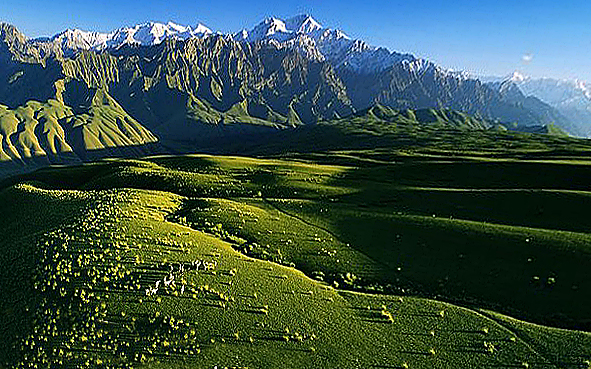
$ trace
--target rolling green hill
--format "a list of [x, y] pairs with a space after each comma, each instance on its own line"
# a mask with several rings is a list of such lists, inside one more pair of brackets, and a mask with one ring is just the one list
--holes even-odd
[[[292, 153], [299, 155], [349, 150], [408, 150], [456, 152], [460, 155], [466, 152], [476, 155], [493, 155], [497, 156], [528, 155], [537, 152], [559, 151], [570, 152], [577, 156], [582, 151], [588, 151], [590, 147], [589, 141], [570, 137], [555, 127], [536, 127], [536, 133], [529, 132], [526, 127], [505, 126], [501, 124], [448, 109], [399, 110], [383, 106], [377, 105], [347, 117], [320, 122], [314, 125], [301, 125], [292, 130], [283, 130], [270, 135], [253, 136], [248, 140], [236, 140], [228, 139], [206, 143], [201, 146], [201, 152], [217, 154], [252, 155], [285, 155]], [[176, 142], [174, 146], [179, 152], [193, 153], [195, 145], [191, 142]]]
[[73, 164], [107, 156], [139, 156], [162, 152], [157, 137], [126, 113], [108, 94], [101, 90], [88, 90], [84, 96], [77, 94], [81, 101], [75, 102], [74, 107], [65, 104], [71, 93], [71, 87], [62, 80], [55, 83], [59, 93], [56, 99], [51, 99], [44, 103], [32, 101], [13, 109], [0, 104], [0, 174], [9, 174], [21, 171], [27, 171], [50, 164]]
[[[87, 88], [85, 84], [69, 78], [65, 78], [55, 82], [56, 98], [43, 103], [32, 101], [13, 109], [3, 106], [0, 115], [0, 125], [3, 142], [0, 152], [3, 176], [34, 169], [51, 164], [74, 164], [110, 156], [138, 157], [166, 151], [191, 153], [197, 151], [217, 153], [252, 154], [302, 153], [341, 149], [416, 146], [432, 146], [454, 148], [458, 145], [484, 150], [497, 147], [504, 149], [513, 144], [528, 148], [562, 144], [586, 146], [586, 141], [548, 135], [524, 135], [508, 131], [503, 125], [447, 109], [398, 110], [378, 105], [350, 116], [297, 127], [285, 127], [266, 120], [248, 117], [245, 110], [230, 110], [228, 114], [239, 114], [221, 123], [174, 125], [180, 138], [172, 139], [165, 134], [162, 140], [134, 119], [103, 89]], [[210, 109], [203, 105], [194, 106], [194, 114], [207, 115]]]
[[19, 297], [1, 300], [3, 336], [0, 356], [7, 366], [108, 367], [391, 368], [581, 368], [589, 366], [591, 341], [589, 330], [589, 227], [587, 223], [589, 163], [584, 152], [530, 151], [528, 157], [496, 157], [487, 153], [457, 155], [431, 148], [431, 152], [366, 150], [296, 156], [290, 160], [211, 156], [159, 156], [138, 160], [112, 160], [76, 167], [45, 169], [5, 181], [0, 194], [2, 211], [13, 213], [0, 227], [1, 260], [0, 293]]

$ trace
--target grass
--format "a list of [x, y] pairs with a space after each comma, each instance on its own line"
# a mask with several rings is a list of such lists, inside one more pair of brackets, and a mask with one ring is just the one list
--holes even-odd
[[[1, 223], [0, 294], [19, 297], [1, 300], [0, 326], [6, 339], [0, 343], [0, 367], [120, 367], [379, 368], [582, 368], [590, 359], [591, 335], [573, 328], [588, 328], [589, 256], [587, 171], [587, 159], [582, 155], [521, 159], [464, 153], [461, 157], [444, 152], [412, 152], [371, 150], [297, 156], [290, 160], [196, 155], [107, 161], [76, 167], [46, 169], [5, 181], [0, 194], [0, 211], [11, 215]], [[566, 330], [527, 323], [523, 320], [571, 328]], [[535, 181], [527, 174], [542, 174]]]

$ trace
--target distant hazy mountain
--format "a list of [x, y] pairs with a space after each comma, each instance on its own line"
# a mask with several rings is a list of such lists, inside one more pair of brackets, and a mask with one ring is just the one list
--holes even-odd
[[535, 79], [515, 73], [511, 79], [526, 95], [535, 97], [556, 108], [560, 113], [571, 121], [573, 126], [570, 130], [573, 134], [586, 137], [591, 137], [591, 89], [586, 86], [585, 82], [574, 80], [560, 80], [548, 78]]
[[522, 95], [528, 98], [539, 100], [555, 109], [562, 117], [563, 125], [572, 135], [583, 137], [591, 137], [591, 89], [587, 87], [585, 82], [578, 80], [562, 80], [550, 78], [534, 78], [515, 72], [511, 75], [503, 77], [495, 76], [479, 77], [480, 80], [484, 81], [493, 88], [497, 88], [502, 85], [511, 85], [518, 89]]
[[[512, 79], [506, 79], [499, 82], [489, 82], [487, 85], [497, 91], [502, 96], [504, 100], [523, 110], [528, 112], [529, 116], [530, 122], [546, 122], [546, 125], [558, 126], [567, 132], [574, 135], [581, 135], [576, 124], [563, 115], [559, 110], [544, 102], [535, 96], [524, 94], [519, 84]], [[525, 127], [533, 127], [538, 125], [534, 124], [527, 124], [520, 124]], [[537, 131], [537, 128], [530, 128], [529, 131]]]

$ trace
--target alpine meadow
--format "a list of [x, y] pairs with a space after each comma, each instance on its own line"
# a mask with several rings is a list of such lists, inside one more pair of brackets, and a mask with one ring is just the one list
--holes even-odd
[[[324, 25], [308, 14], [284, 18], [270, 17], [243, 31], [221, 32], [204, 25], [147, 22], [106, 31], [71, 28], [49, 37], [28, 37], [9, 21], [12, 5], [0, 6], [0, 25], [0, 363], [0, 369], [26, 368], [357, 369], [513, 369], [591, 369], [591, 95], [581, 80], [531, 76], [509, 70], [505, 77], [449, 69], [426, 58], [377, 46]], [[144, 8], [157, 7], [153, 0], [145, 0]], [[533, 69], [533, 55], [522, 58]], [[85, 24], [83, 12], [73, 24]]]

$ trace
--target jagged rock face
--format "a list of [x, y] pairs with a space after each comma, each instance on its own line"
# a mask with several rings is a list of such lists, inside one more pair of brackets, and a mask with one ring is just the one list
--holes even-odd
[[[0, 104], [17, 120], [27, 120], [15, 112], [33, 100], [44, 105], [35, 114], [48, 109], [67, 111], [77, 118], [86, 115], [96, 117], [99, 107], [105, 121], [103, 127], [99, 118], [92, 120], [96, 126], [95, 132], [116, 132], [117, 137], [102, 141], [85, 134], [72, 148], [67, 136], [59, 147], [70, 146], [78, 156], [89, 147], [108, 147], [112, 145], [141, 145], [153, 142], [156, 136], [163, 140], [190, 141], [196, 146], [219, 137], [262, 132], [344, 117], [377, 104], [403, 109], [455, 109], [488, 119], [523, 125], [554, 123], [569, 130], [568, 122], [551, 107], [534, 98], [526, 97], [512, 85], [494, 86], [444, 69], [426, 60], [370, 46], [359, 40], [352, 40], [340, 30], [326, 29], [309, 17], [303, 16], [285, 20], [269, 19], [252, 30], [233, 35], [212, 34], [204, 31], [191, 37], [200, 28], [153, 24], [123, 29], [108, 35], [70, 31], [46, 40], [28, 40], [12, 26], [0, 24]], [[107, 128], [113, 122], [125, 122], [131, 127], [115, 130]], [[135, 130], [143, 131], [128, 141], [119, 136]], [[46, 145], [44, 152], [61, 151]], [[124, 40], [111, 48], [109, 41]]]
[[[69, 30], [47, 39], [29, 40], [13, 26], [0, 23], [0, 173], [6, 163], [24, 170], [50, 163], [74, 163], [112, 155], [128, 156], [149, 154], [163, 151], [161, 144], [193, 150], [203, 147], [212, 148], [235, 140], [247, 140], [246, 136], [334, 120], [347, 127], [347, 118], [363, 110], [377, 117], [386, 131], [389, 124], [435, 122], [439, 125], [475, 129], [487, 129], [501, 122], [525, 126], [553, 124], [575, 133], [581, 132], [552, 107], [531, 96], [526, 97], [515, 84], [484, 84], [463, 74], [446, 70], [426, 60], [377, 47], [349, 38], [343, 31], [325, 28], [308, 15], [285, 20], [267, 19], [252, 30], [230, 35], [214, 34], [204, 26], [186, 27], [173, 24], [148, 23], [104, 33]], [[358, 127], [367, 118], [356, 119]], [[466, 112], [474, 117], [448, 109]], [[382, 106], [367, 110], [378, 103]]]
[[[260, 125], [289, 126], [353, 114], [354, 110], [342, 83], [329, 63], [309, 59], [296, 50], [264, 42], [244, 43], [236, 41], [228, 36], [217, 35], [205, 38], [193, 38], [183, 42], [172, 38], [152, 47], [128, 46], [102, 53], [84, 50], [71, 57], [53, 57], [45, 59], [46, 66], [43, 71], [25, 73], [36, 77], [45, 74], [44, 80], [34, 83], [44, 91], [44, 96], [37, 96], [40, 101], [52, 97], [53, 81], [65, 77], [84, 82], [88, 87], [105, 89], [135, 118], [151, 127], [158, 127], [159, 134], [188, 137], [186, 133], [180, 132], [175, 125], [186, 126], [192, 122], [212, 124], [227, 123], [254, 123]], [[29, 93], [15, 93], [17, 85], [10, 85], [3, 95], [2, 102], [10, 106], [17, 106], [25, 101]], [[23, 78], [22, 85], [28, 85], [31, 79]]]
[[69, 164], [112, 155], [144, 155], [162, 151], [158, 144], [158, 138], [133, 118], [103, 89], [91, 87], [66, 75], [63, 66], [63, 60], [42, 58], [37, 48], [29, 43], [21, 33], [11, 26], [0, 24], [0, 174], [32, 169], [49, 164]]
[[552, 107], [534, 97], [524, 95], [518, 87], [511, 83], [484, 84], [478, 80], [451, 73], [429, 62], [418, 60], [396, 64], [384, 71], [362, 76], [350, 71], [340, 71], [340, 75], [354, 104], [355, 109], [362, 109], [377, 103], [402, 109], [413, 108], [433, 108], [437, 109], [446, 108], [462, 111], [496, 121], [524, 126], [556, 124], [570, 132], [572, 126], [571, 122]]
[[0, 23], [0, 62], [7, 63], [11, 61], [18, 62], [40, 62], [41, 59], [39, 55], [38, 49], [29, 43], [24, 35], [13, 26], [5, 23]]

